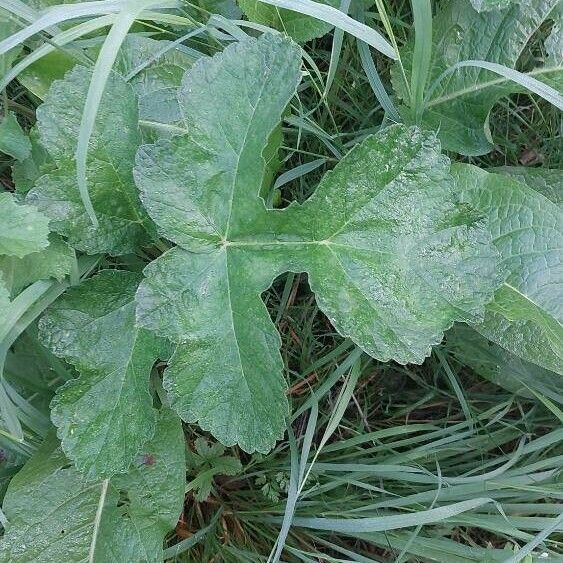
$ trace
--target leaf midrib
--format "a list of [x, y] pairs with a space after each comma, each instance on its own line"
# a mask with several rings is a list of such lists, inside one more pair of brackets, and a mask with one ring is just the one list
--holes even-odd
[[242, 359], [237, 331], [235, 327], [234, 312], [231, 295], [231, 291], [230, 274], [228, 258], [229, 253], [226, 248], [224, 252], [225, 256], [226, 284], [227, 282], [228, 309], [231, 323], [231, 327], [236, 345], [236, 349], [238, 361], [240, 368], [240, 372], [244, 380], [250, 399], [254, 402], [253, 392], [251, 392], [251, 388], [248, 382], [248, 378], [246, 372]]
[[95, 550], [97, 546], [97, 540], [105, 503], [106, 498], [109, 485], [109, 479], [104, 479], [101, 484], [101, 489], [100, 496], [96, 513], [95, 518], [93, 524], [93, 528], [92, 537], [89, 548], [88, 563], [93, 563], [94, 561]]
[[223, 247], [232, 248], [242, 248], [246, 247], [255, 248], [263, 248], [266, 250], [274, 246], [289, 246], [294, 247], [307, 246], [334, 247], [347, 248], [360, 251], [365, 251], [392, 256], [398, 256], [391, 252], [380, 250], [373, 248], [368, 248], [341, 243], [337, 243], [329, 239], [325, 239], [320, 241], [316, 240], [306, 241], [280, 241], [273, 239], [270, 241], [225, 241], [222, 245]]

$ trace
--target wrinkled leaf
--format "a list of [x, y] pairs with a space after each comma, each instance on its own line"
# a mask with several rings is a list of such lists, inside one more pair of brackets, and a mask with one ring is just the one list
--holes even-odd
[[113, 74], [108, 81], [97, 117], [96, 126], [91, 138], [87, 168], [88, 188], [99, 222], [99, 229], [93, 226], [81, 200], [76, 180], [75, 153], [79, 127], [91, 73], [86, 67], [77, 66], [61, 80], [54, 82], [43, 104], [37, 110], [39, 131], [42, 144], [56, 163], [57, 170], [40, 177], [27, 198], [51, 218], [51, 228], [68, 238], [70, 244], [79, 250], [92, 254], [105, 252], [116, 255], [132, 252], [138, 247], [149, 243], [153, 232], [152, 224], [141, 206], [131, 173], [135, 152], [140, 141], [136, 98], [131, 86], [125, 83], [117, 74]]
[[175, 525], [182, 507], [185, 478], [184, 442], [180, 421], [170, 411], [163, 411], [160, 415], [154, 439], [145, 446], [144, 453], [133, 465], [127, 474], [102, 482], [90, 482], [72, 466], [62, 452], [54, 435], [50, 435], [32, 458], [12, 480], [4, 499], [3, 511], [9, 522], [9, 527], [0, 544], [0, 560], [15, 563], [65, 563], [123, 561], [161, 562], [163, 558], [163, 538]]
[[[260, 297], [276, 276], [286, 271], [307, 272], [319, 305], [342, 335], [348, 336], [371, 355], [384, 361], [421, 362], [455, 320], [478, 321], [497, 284], [496, 268], [497, 254], [484, 227], [481, 215], [467, 205], [458, 205], [448, 160], [441, 155], [435, 135], [400, 126], [390, 127], [356, 147], [322, 181], [315, 194], [303, 206], [293, 205], [285, 210], [267, 210], [259, 195], [267, 168], [261, 154], [299, 80], [299, 50], [282, 36], [264, 36], [232, 45], [210, 60], [198, 62], [187, 74], [180, 99], [190, 134], [140, 148], [135, 173], [144, 203], [163, 236], [179, 245], [148, 265], [138, 293], [138, 323], [179, 344], [165, 373], [164, 384], [178, 413], [187, 421], [197, 422], [226, 445], [238, 444], [247, 451], [268, 451], [283, 432], [287, 405], [279, 348], [281, 340]], [[212, 96], [217, 88], [231, 93], [228, 99]]]
[[24, 288], [34, 282], [41, 279], [55, 278], [59, 281], [63, 279], [71, 272], [75, 259], [74, 251], [58, 236], [53, 233], [49, 237], [49, 245], [44, 249], [38, 252], [33, 252], [21, 258], [13, 256], [0, 256], [0, 271], [13, 296], [17, 294]]
[[560, 170], [541, 167], [506, 166], [488, 169], [488, 171], [509, 176], [524, 184], [543, 195], [561, 208], [563, 207], [563, 172]]
[[25, 133], [22, 129], [13, 113], [8, 113], [0, 120], [0, 152], [8, 155], [17, 160], [24, 160], [30, 155], [31, 149], [31, 144]]
[[156, 415], [149, 385], [149, 377], [152, 366], [161, 354], [161, 341], [150, 333], [135, 326], [135, 309], [134, 296], [141, 276], [131, 272], [106, 270], [68, 292], [51, 306], [40, 322], [40, 336], [55, 354], [65, 359], [76, 367], [81, 375], [59, 388], [52, 404], [52, 420], [57, 427], [64, 451], [88, 477], [104, 478], [126, 470], [153, 434]]
[[563, 216], [559, 208], [543, 196], [516, 181], [497, 174], [490, 174], [473, 166], [457, 164], [452, 170], [463, 190], [463, 199], [489, 215], [489, 228], [495, 244], [500, 253], [507, 276], [504, 283], [495, 294], [495, 298], [487, 307], [484, 322], [473, 325], [480, 333], [523, 359], [559, 373], [563, 373]]
[[[330, 24], [309, 16], [304, 15], [298, 12], [266, 4], [258, 0], [238, 0], [238, 4], [249, 20], [281, 31], [285, 31], [289, 36], [299, 43], [304, 43], [327, 34], [333, 28]], [[340, 4], [340, 0], [317, 0], [319, 3], [328, 5], [338, 8]]]
[[[433, 22], [433, 46], [429, 85], [454, 64], [467, 60], [483, 60], [515, 68], [519, 57], [531, 36], [549, 16], [558, 0], [525, 0], [512, 4], [506, 9], [479, 13], [465, 0], [454, 0], [443, 3]], [[488, 116], [493, 106], [501, 97], [511, 93], [521, 91], [522, 87], [489, 71], [473, 67], [466, 67], [458, 69], [442, 79], [428, 101], [422, 120], [422, 126], [438, 131], [443, 148], [467, 155], [479, 155], [489, 153], [493, 148], [488, 122]], [[408, 103], [408, 98], [398, 65], [394, 65], [393, 80], [397, 93]], [[400, 53], [408, 76], [411, 71], [413, 42], [411, 40]], [[547, 64], [543, 69], [534, 70], [533, 75], [538, 80], [562, 71]], [[405, 119], [409, 119], [409, 112], [403, 112]]]
[[15, 196], [9, 192], [0, 193], [0, 235], [0, 255], [15, 256], [21, 258], [28, 254], [39, 251], [48, 246], [49, 222], [47, 217], [31, 205], [17, 203]]

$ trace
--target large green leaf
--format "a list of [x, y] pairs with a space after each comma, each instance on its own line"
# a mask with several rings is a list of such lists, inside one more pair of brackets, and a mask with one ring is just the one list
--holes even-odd
[[137, 147], [140, 142], [137, 103], [133, 89], [118, 74], [113, 74], [108, 81], [97, 117], [95, 130], [91, 138], [87, 168], [89, 192], [99, 221], [97, 230], [92, 224], [81, 200], [76, 180], [75, 151], [81, 118], [91, 73], [86, 67], [76, 66], [63, 79], [54, 82], [43, 104], [37, 110], [39, 131], [42, 144], [57, 164], [57, 170], [40, 177], [27, 197], [51, 218], [52, 229], [67, 237], [72, 246], [87, 253], [107, 252], [116, 255], [132, 252], [139, 246], [150, 242], [153, 231], [152, 224], [141, 206], [131, 172]]
[[49, 222], [47, 217], [33, 206], [18, 203], [14, 195], [4, 191], [0, 196], [0, 215], [2, 219], [0, 223], [0, 254], [11, 256], [22, 257], [28, 254], [39, 251], [48, 246]]
[[[298, 12], [266, 4], [258, 0], [238, 0], [238, 4], [249, 20], [285, 32], [297, 42], [303, 43], [322, 36], [329, 32], [334, 27], [325, 22]], [[339, 7], [341, 0], [317, 0], [319, 3], [329, 5], [333, 7]]]
[[[477, 12], [467, 0], [454, 0], [443, 3], [433, 22], [432, 60], [429, 81], [429, 85], [452, 65], [464, 60], [484, 60], [515, 68], [520, 55], [532, 35], [548, 17], [559, 0], [525, 0], [511, 4], [506, 9]], [[422, 126], [438, 131], [443, 148], [467, 155], [478, 155], [487, 153], [493, 148], [488, 123], [488, 116], [495, 103], [503, 96], [523, 89], [519, 85], [481, 68], [466, 67], [458, 69], [443, 79], [432, 93], [422, 119]], [[533, 71], [534, 78], [541, 79], [563, 72], [563, 66], [550, 64]], [[395, 65], [393, 76], [395, 88], [400, 96], [408, 103], [408, 97], [399, 67]], [[400, 52], [408, 77], [411, 72], [413, 41]], [[408, 121], [410, 112], [404, 112], [404, 116]]]
[[559, 208], [545, 197], [516, 181], [497, 174], [490, 174], [474, 166], [458, 164], [453, 169], [454, 175], [462, 188], [464, 200], [488, 214], [490, 231], [502, 258], [502, 263], [507, 273], [506, 280], [496, 293], [493, 302], [488, 305], [484, 321], [474, 326], [480, 333], [520, 357], [555, 372], [563, 373], [563, 253], [563, 216]]
[[[165, 373], [164, 384], [178, 413], [187, 421], [197, 421], [226, 445], [237, 443], [246, 451], [267, 451], [282, 434], [287, 407], [278, 334], [260, 297], [277, 275], [289, 271], [306, 271], [320, 306], [340, 332], [378, 359], [420, 363], [455, 320], [478, 321], [496, 286], [497, 255], [479, 213], [456, 201], [455, 185], [434, 134], [402, 126], [390, 127], [356, 147], [323, 179], [315, 194], [302, 206], [292, 205], [285, 210], [268, 210], [259, 196], [266, 167], [261, 155], [299, 81], [299, 49], [283, 36], [266, 35], [230, 46], [214, 58], [198, 62], [186, 76], [180, 102], [190, 134], [140, 148], [135, 173], [144, 203], [163, 236], [179, 245], [149, 265], [138, 293], [138, 323], [179, 343]], [[216, 90], [230, 92], [226, 99], [212, 95]]]
[[87, 476], [104, 478], [127, 469], [144, 445], [153, 435], [156, 415], [149, 387], [149, 377], [152, 366], [158, 357], [162, 357], [162, 342], [148, 331], [136, 328], [134, 295], [141, 277], [133, 272], [106, 270], [71, 290], [51, 306], [40, 322], [40, 336], [53, 352], [76, 366], [81, 376], [60, 387], [52, 404], [52, 420], [58, 428], [64, 451]]
[[86, 561], [96, 563], [135, 561], [159, 562], [163, 560], [163, 539], [176, 523], [182, 507], [185, 483], [184, 441], [180, 421], [169, 411], [162, 411], [154, 438], [145, 448], [128, 473], [107, 481], [89, 481], [72, 466], [62, 452], [54, 435], [50, 435], [32, 458], [11, 481], [3, 503], [3, 511], [10, 524], [0, 544], [0, 560], [12, 563], [77, 563]]

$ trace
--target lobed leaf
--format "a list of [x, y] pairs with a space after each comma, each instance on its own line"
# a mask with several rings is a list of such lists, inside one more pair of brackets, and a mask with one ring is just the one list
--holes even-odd
[[125, 471], [154, 433], [156, 415], [149, 385], [149, 376], [156, 359], [163, 356], [163, 342], [150, 333], [135, 326], [135, 309], [134, 296], [141, 276], [132, 272], [105, 270], [68, 292], [50, 307], [40, 322], [40, 338], [57, 355], [74, 364], [81, 375], [59, 388], [51, 406], [51, 417], [56, 426], [66, 455], [74, 461], [78, 469], [90, 478], [104, 478]]
[[127, 473], [107, 481], [90, 482], [68, 462], [52, 433], [31, 459], [12, 479], [5, 496], [2, 509], [10, 524], [0, 544], [0, 560], [15, 563], [41, 562], [48, 563], [76, 563], [84, 561], [136, 561], [159, 562], [163, 560], [163, 541], [166, 534], [175, 526], [182, 507], [185, 477], [184, 441], [180, 421], [168, 409], [160, 412], [154, 439], [144, 447], [144, 455], [139, 457]]
[[[356, 147], [322, 181], [315, 194], [303, 206], [291, 205], [287, 210], [267, 210], [260, 196], [266, 168], [262, 153], [299, 79], [299, 50], [282, 36], [265, 35], [230, 46], [212, 59], [200, 61], [187, 73], [180, 100], [189, 134], [140, 148], [134, 173], [144, 203], [162, 235], [179, 245], [148, 265], [137, 295], [139, 324], [179, 343], [163, 378], [174, 408], [185, 421], [197, 422], [226, 445], [238, 444], [247, 451], [268, 451], [283, 432], [287, 405], [277, 332], [260, 297], [277, 275], [287, 271], [306, 271], [320, 307], [343, 335], [350, 337], [369, 354], [384, 361], [421, 362], [455, 320], [478, 322], [498, 283], [496, 272], [497, 256], [480, 214], [457, 201], [456, 186], [434, 134], [402, 126], [390, 127]], [[228, 100], [212, 96], [215, 90], [230, 91]]]
[[188, 449], [187, 456], [187, 463], [188, 469], [196, 473], [196, 477], [187, 484], [187, 490], [195, 490], [195, 498], [198, 502], [202, 502], [206, 501], [212, 491], [215, 476], [220, 475], [236, 475], [242, 471], [242, 465], [239, 459], [233, 456], [224, 455], [225, 451], [224, 447], [220, 444], [215, 444], [210, 447], [208, 443], [204, 438], [200, 437], [195, 440], [195, 452]]

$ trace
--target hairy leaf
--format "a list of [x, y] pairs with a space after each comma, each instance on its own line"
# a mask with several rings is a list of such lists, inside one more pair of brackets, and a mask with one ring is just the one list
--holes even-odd
[[463, 189], [463, 199], [488, 214], [490, 231], [507, 273], [506, 280], [496, 293], [493, 302], [487, 306], [485, 320], [474, 326], [480, 333], [520, 357], [555, 372], [563, 373], [563, 216], [559, 208], [543, 196], [514, 180], [508, 179], [501, 175], [491, 174], [472, 166], [457, 164], [452, 171]]
[[31, 253], [21, 258], [13, 256], [0, 256], [0, 270], [6, 283], [9, 287], [12, 295], [16, 295], [24, 288], [37, 280], [51, 278], [62, 280], [71, 272], [75, 259], [74, 251], [56, 234], [52, 233], [49, 237], [49, 245], [43, 250]]
[[31, 205], [17, 203], [15, 195], [4, 191], [0, 196], [0, 216], [2, 220], [0, 224], [0, 254], [22, 258], [28, 254], [39, 251], [48, 246], [49, 222], [47, 217]]
[[[468, 60], [484, 60], [514, 68], [522, 51], [531, 36], [549, 16], [558, 0], [525, 0], [511, 4], [507, 9], [477, 12], [467, 0], [453, 0], [443, 3], [433, 22], [433, 47], [429, 84], [433, 83], [447, 69], [458, 62]], [[467, 67], [456, 70], [443, 78], [432, 92], [423, 116], [422, 126], [439, 131], [439, 136], [444, 148], [466, 155], [479, 155], [488, 153], [493, 148], [488, 122], [488, 116], [493, 106], [502, 96], [521, 90], [521, 86], [482, 68]], [[395, 89], [404, 100], [408, 101], [399, 66], [395, 65], [393, 73]], [[532, 74], [538, 79], [562, 72], [562, 67], [547, 65], [543, 68], [534, 70]], [[412, 41], [400, 52], [408, 76], [411, 70], [413, 42]], [[408, 120], [407, 111], [404, 116]]]
[[[190, 134], [140, 148], [135, 173], [143, 201], [163, 236], [179, 245], [148, 265], [138, 293], [138, 323], [179, 343], [163, 378], [174, 408], [187, 421], [196, 421], [226, 445], [237, 443], [247, 451], [267, 451], [282, 434], [287, 407], [278, 334], [260, 297], [277, 275], [287, 271], [306, 271], [320, 307], [339, 330], [377, 359], [420, 363], [455, 320], [478, 321], [496, 286], [497, 255], [478, 212], [456, 201], [454, 181], [434, 135], [402, 126], [390, 127], [356, 147], [323, 179], [315, 194], [303, 206], [293, 205], [285, 210], [268, 210], [259, 196], [266, 165], [261, 154], [299, 80], [299, 50], [282, 36], [264, 36], [231, 46], [211, 60], [197, 62], [187, 76], [180, 100]], [[217, 99], [212, 93], [217, 88], [230, 93], [229, 99]]]
[[[281, 31], [284, 31], [297, 42], [304, 43], [327, 34], [333, 28], [330, 24], [309, 16], [304, 15], [298, 12], [266, 4], [258, 0], [238, 0], [238, 4], [249, 20], [256, 22]], [[319, 3], [328, 5], [338, 8], [340, 4], [340, 0], [317, 0]]]
[[56, 355], [64, 358], [78, 368], [81, 377], [70, 381], [58, 389], [52, 404], [52, 420], [58, 428], [64, 451], [87, 476], [104, 478], [126, 470], [153, 434], [156, 414], [149, 388], [149, 374], [154, 363], [162, 354], [162, 342], [148, 331], [136, 328], [134, 295], [141, 277], [133, 272], [106, 270], [68, 292], [51, 306], [40, 322], [40, 336]]
[[121, 561], [144, 561], [157, 563], [163, 560], [163, 538], [175, 525], [182, 507], [185, 476], [184, 441], [180, 421], [167, 409], [160, 414], [154, 439], [145, 446], [144, 454], [137, 459], [127, 474], [102, 482], [90, 482], [70, 464], [62, 452], [54, 435], [50, 435], [32, 458], [11, 481], [3, 503], [3, 511], [9, 522], [9, 527], [0, 544], [0, 560], [15, 563], [65, 563]]
[[92, 224], [81, 200], [76, 180], [75, 150], [80, 122], [91, 73], [86, 67], [77, 66], [61, 80], [54, 82], [42, 106], [38, 107], [38, 127], [42, 144], [57, 164], [57, 170], [39, 178], [34, 189], [29, 192], [28, 199], [48, 215], [53, 229], [67, 237], [71, 245], [79, 250], [92, 254], [104, 252], [116, 255], [132, 252], [139, 246], [149, 243], [153, 234], [153, 226], [141, 206], [131, 172], [135, 153], [140, 140], [136, 98], [131, 86], [115, 73], [108, 81], [97, 117], [96, 126], [90, 141], [88, 164], [88, 188], [99, 222], [97, 230]]

